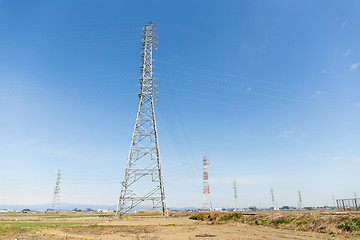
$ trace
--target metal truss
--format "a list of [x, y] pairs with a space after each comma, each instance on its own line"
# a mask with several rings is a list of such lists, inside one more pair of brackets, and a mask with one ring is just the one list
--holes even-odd
[[167, 215], [164, 186], [161, 165], [155, 116], [154, 109], [154, 100], [156, 101], [158, 97], [158, 81], [153, 76], [153, 58], [152, 54], [153, 48], [157, 49], [158, 45], [158, 33], [153, 22], [148, 22], [143, 28], [143, 37], [142, 44], [143, 48], [142, 55], [141, 73], [140, 82], [139, 103], [136, 120], [131, 143], [125, 172], [116, 213], [116, 216], [122, 216], [123, 214], [133, 210], [136, 206], [146, 201], [151, 201], [154, 209], [161, 209], [163, 215]]
[[57, 179], [54, 191], [54, 195], [52, 205], [52, 209], [53, 211], [57, 211], [59, 206], [60, 196], [60, 186], [61, 174], [61, 170], [58, 170]]
[[203, 158], [203, 211], [213, 211], [212, 203], [211, 201], [210, 190], [208, 174], [209, 159], [205, 156]]

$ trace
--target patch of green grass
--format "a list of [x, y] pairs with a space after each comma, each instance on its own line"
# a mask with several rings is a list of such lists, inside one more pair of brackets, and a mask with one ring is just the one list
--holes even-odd
[[297, 221], [296, 222], [297, 226], [299, 226], [307, 224], [309, 222], [306, 220], [299, 220]]
[[255, 222], [256, 225], [262, 225], [267, 222], [267, 219], [259, 218], [261, 219], [256, 219]]
[[86, 223], [70, 223], [66, 222], [62, 223], [55, 223], [37, 222], [0, 222], [0, 230], [1, 230], [9, 228], [35, 228], [47, 226], [53, 227], [51, 226], [69, 226], [85, 224]]
[[44, 215], [45, 218], [76, 218], [91, 217], [98, 217], [101, 215], [97, 215], [91, 214], [92, 215], [82, 214], [66, 215], [61, 214], [57, 215], [55, 214], [51, 214], [53, 215]]
[[113, 216], [111, 215], [107, 215], [101, 214], [103, 215], [97, 214], [52, 214], [33, 214], [29, 213], [23, 214], [25, 213], [20, 213], [18, 214], [0, 214], [0, 217], [20, 217], [18, 218], [25, 216], [30, 217], [34, 217], [53, 218], [75, 218], [92, 217], [96, 217]]
[[360, 231], [360, 217], [356, 217], [354, 218], [350, 221], [342, 222], [337, 226], [338, 228], [343, 229], [347, 231]]
[[38, 217], [49, 216], [49, 214], [39, 214], [23, 213], [20, 213], [16, 214], [0, 214], [0, 217], [16, 217], [31, 216]]
[[271, 221], [271, 224], [276, 225], [274, 226], [283, 225], [290, 224], [294, 219], [295, 218], [289, 219], [285, 218], [281, 218], [276, 220]]

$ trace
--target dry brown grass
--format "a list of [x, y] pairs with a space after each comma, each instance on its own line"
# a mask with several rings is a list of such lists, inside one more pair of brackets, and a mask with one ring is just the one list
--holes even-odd
[[248, 212], [241, 212], [242, 216], [238, 215], [234, 217], [234, 212], [224, 213], [210, 212], [196, 213], [190, 216], [190, 219], [205, 221], [208, 221], [212, 223], [221, 223], [224, 221], [230, 220], [251, 225], [259, 225], [281, 229], [312, 232], [332, 234], [333, 236], [340, 235], [348, 237], [350, 236], [355, 237], [360, 237], [360, 228], [358, 219], [360, 216], [360, 212], [346, 212], [324, 211], [307, 211], [270, 211]]

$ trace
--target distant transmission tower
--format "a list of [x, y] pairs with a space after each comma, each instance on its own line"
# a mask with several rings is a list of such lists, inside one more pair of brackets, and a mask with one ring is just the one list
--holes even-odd
[[275, 209], [275, 201], [273, 188], [271, 188], [271, 195], [273, 207], [274, 211]]
[[153, 209], [161, 209], [163, 215], [167, 215], [163, 177], [162, 173], [158, 140], [154, 109], [154, 99], [156, 102], [158, 95], [158, 81], [153, 76], [153, 48], [157, 49], [158, 45], [158, 32], [152, 22], [148, 22], [143, 28], [142, 53], [142, 58], [140, 82], [139, 103], [135, 125], [132, 138], [125, 172], [116, 213], [116, 216], [121, 215], [134, 209], [135, 207], [144, 202], [151, 202]]
[[203, 158], [203, 211], [208, 211], [208, 210], [212, 211], [213, 210], [212, 205], [210, 194], [210, 190], [208, 176], [208, 171], [209, 161], [205, 155]]
[[238, 206], [238, 202], [237, 187], [236, 180], [234, 180], [233, 183], [234, 196], [235, 204], [235, 208], [233, 209], [237, 210]]
[[58, 170], [57, 178], [55, 187], [54, 191], [54, 195], [52, 205], [53, 212], [54, 211], [58, 210], [60, 199], [60, 186], [61, 174], [61, 170]]
[[300, 190], [298, 191], [299, 203], [299, 209], [303, 209], [303, 206], [301, 194]]

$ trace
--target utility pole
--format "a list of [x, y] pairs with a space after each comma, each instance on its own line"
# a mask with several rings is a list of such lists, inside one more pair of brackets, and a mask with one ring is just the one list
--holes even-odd
[[203, 158], [203, 211], [213, 211], [212, 203], [211, 200], [209, 183], [208, 176], [208, 171], [209, 161], [205, 155]]
[[153, 209], [160, 209], [163, 215], [167, 215], [163, 175], [162, 174], [160, 155], [159, 149], [154, 107], [154, 100], [156, 101], [158, 97], [158, 80], [153, 75], [153, 48], [157, 49], [158, 45], [158, 32], [153, 23], [149, 21], [143, 28], [142, 53], [141, 75], [139, 79], [140, 83], [139, 103], [135, 125], [132, 138], [125, 172], [123, 180], [117, 209], [116, 216], [121, 216], [126, 213], [133, 210], [135, 207], [144, 202], [151, 202]]
[[275, 202], [273, 188], [271, 188], [271, 195], [273, 207], [273, 210], [275, 210]]
[[303, 209], [302, 199], [300, 190], [298, 191], [299, 203], [299, 209]]
[[61, 174], [61, 170], [59, 169], [58, 171], [56, 183], [54, 191], [53, 201], [52, 203], [52, 207], [53, 211], [57, 211], [59, 206], [60, 198], [60, 186]]
[[238, 202], [237, 187], [236, 180], [234, 180], [233, 183], [234, 197], [235, 202], [235, 206], [234, 210], [237, 211], [238, 206]]

